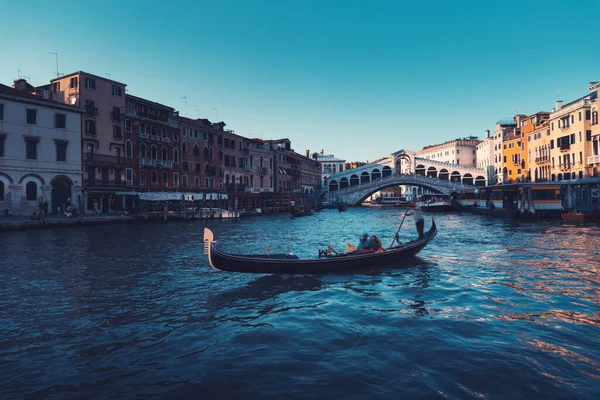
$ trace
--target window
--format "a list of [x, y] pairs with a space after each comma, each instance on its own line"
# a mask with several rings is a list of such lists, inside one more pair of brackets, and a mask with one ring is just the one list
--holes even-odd
[[578, 116], [578, 121], [582, 121], [582, 113], [583, 112], [579, 111]]
[[179, 141], [179, 133], [177, 131], [173, 131], [173, 141], [179, 142], [177, 141]]
[[56, 161], [66, 162], [67, 160], [67, 147], [68, 143], [67, 141], [59, 140], [55, 140], [56, 150]]
[[200, 187], [200, 178], [199, 176], [195, 176], [195, 181], [194, 183], [196, 187]]
[[141, 170], [140, 171], [140, 185], [146, 185], [147, 181], [146, 172], [147, 171], [143, 169]]
[[57, 114], [59, 113], [55, 114], [55, 127], [61, 129], [66, 129], [66, 115], [64, 114]]
[[[592, 114], [592, 125], [597, 125], [598, 123], [598, 111], [594, 111]], [[2, 119], [1, 113], [2, 107], [2, 105], [0, 105], [0, 119]]]
[[37, 159], [37, 144], [39, 140], [40, 139], [26, 137], [25, 139], [26, 143], [26, 158], [30, 160], [34, 160]]
[[579, 163], [583, 163], [583, 153], [581, 150], [579, 153]]
[[168, 173], [165, 171], [163, 171], [162, 174], [162, 185], [166, 187], [167, 185], [168, 187]]
[[0, 134], [0, 157], [4, 157], [5, 149], [5, 135]]
[[121, 130], [121, 126], [117, 125], [114, 125], [113, 128], [113, 137], [118, 139], [122, 138]]
[[33, 109], [27, 109], [26, 112], [26, 120], [27, 124], [35, 125], [37, 121], [37, 110]]
[[195, 156], [199, 156], [200, 154], [200, 153], [198, 145], [195, 144], [193, 148], [193, 155]]
[[77, 88], [78, 86], [78, 77], [74, 77], [70, 79], [70, 88]]
[[26, 200], [29, 201], [37, 201], [37, 185], [35, 182], [31, 181], [26, 184]]
[[592, 134], [591, 130], [586, 130], [586, 141], [592, 141]]
[[182, 144], [182, 154], [187, 154], [187, 145], [184, 141]]
[[571, 123], [574, 123], [574, 115], [571, 115]]
[[0, 104], [0, 120], [3, 120], [4, 118], [4, 104]]
[[162, 160], [168, 160], [168, 156], [167, 149], [164, 145], [162, 148], [161, 157], [162, 155]]
[[198, 162], [194, 163], [194, 171], [199, 172], [200, 172], [200, 163], [196, 163]]
[[179, 185], [179, 173], [175, 172], [173, 174], [173, 185], [174, 187], [178, 187]]
[[173, 162], [176, 164], [180, 163], [179, 162], [179, 153], [178, 149], [174, 149], [173, 152]]
[[151, 128], [152, 136], [156, 136], [158, 135], [158, 131], [157, 127], [153, 125]]
[[153, 170], [152, 172], [151, 170], [151, 177], [152, 181], [151, 181], [153, 185], [156, 185], [157, 183], [157, 171]]
[[146, 145], [143, 143], [141, 143], [140, 146], [140, 158], [146, 158]]
[[132, 168], [126, 168], [126, 182], [130, 184], [132, 183], [133, 179], [133, 172]]
[[162, 128], [162, 136], [163, 138], [167, 138], [167, 130], [166, 128]]
[[95, 106], [95, 102], [90, 100], [86, 100], [85, 110], [86, 114], [91, 116], [95, 116], [97, 111]]
[[118, 86], [114, 85], [112, 86], [113, 96], [123, 97], [122, 96], [122, 88]]
[[5, 193], [4, 182], [2, 181], [0, 181], [0, 201], [4, 201], [5, 199]]
[[152, 145], [151, 150], [151, 159], [157, 159], [157, 147], [154, 145]]
[[131, 120], [127, 119], [125, 121], [125, 131], [128, 132], [132, 132], [132, 124]]
[[187, 135], [187, 127], [184, 126], [182, 132], [182, 134], [185, 138]]
[[188, 185], [188, 179], [187, 175], [183, 175], [182, 179], [182, 183], [183, 187], [187, 187]]
[[208, 132], [204, 132], [203, 137], [204, 140], [208, 140]]
[[127, 140], [125, 144], [125, 156], [128, 157], [132, 157], [132, 142], [129, 140]]
[[52, 88], [54, 93], [59, 93], [60, 91], [60, 82], [56, 82], [52, 84]]
[[96, 89], [96, 83], [95, 79], [85, 77], [85, 86], [87, 89], [94, 90]]
[[146, 134], [146, 125], [144, 124], [140, 124], [140, 134]]

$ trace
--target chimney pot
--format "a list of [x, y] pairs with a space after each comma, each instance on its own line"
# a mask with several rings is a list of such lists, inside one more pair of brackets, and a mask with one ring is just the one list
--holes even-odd
[[563, 101], [561, 100], [557, 100], [556, 105], [556, 109], [557, 111], [561, 109], [563, 104]]

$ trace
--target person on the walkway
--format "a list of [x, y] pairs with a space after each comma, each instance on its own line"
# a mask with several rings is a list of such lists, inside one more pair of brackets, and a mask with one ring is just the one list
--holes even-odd
[[409, 208], [410, 211], [406, 214], [409, 216], [413, 216], [415, 220], [415, 223], [416, 227], [419, 237], [419, 239], [423, 239], [424, 235], [424, 219], [423, 215], [421, 211], [421, 207], [417, 205], [417, 206], [410, 209]]

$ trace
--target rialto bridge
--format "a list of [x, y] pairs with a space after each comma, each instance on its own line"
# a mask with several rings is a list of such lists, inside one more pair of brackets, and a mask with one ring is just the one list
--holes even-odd
[[485, 186], [487, 182], [486, 171], [481, 169], [416, 157], [414, 153], [401, 150], [390, 156], [354, 169], [347, 170], [330, 175], [325, 188], [328, 192], [328, 201], [344, 201], [345, 203], [358, 205], [372, 194], [388, 187], [403, 185], [420, 187], [425, 188], [435, 193], [449, 194], [451, 191], [471, 188], [475, 186]]

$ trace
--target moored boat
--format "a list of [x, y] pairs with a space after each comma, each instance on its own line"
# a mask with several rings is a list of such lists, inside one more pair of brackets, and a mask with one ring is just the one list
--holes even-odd
[[586, 223], [591, 222], [596, 222], [600, 221], [600, 212], [597, 205], [589, 205], [587, 206], [580, 206], [576, 207], [573, 211], [561, 213], [561, 218], [563, 221], [578, 222], [582, 222]]
[[416, 202], [416, 206], [420, 206], [423, 211], [430, 212], [445, 212], [452, 211], [456, 208], [453, 205], [449, 195], [439, 194], [424, 194], [419, 197]]
[[319, 250], [319, 257], [314, 259], [301, 259], [292, 254], [282, 254], [246, 255], [230, 254], [216, 248], [213, 232], [206, 227], [204, 231], [204, 251], [208, 256], [210, 266], [219, 271], [254, 273], [312, 274], [351, 271], [357, 269], [390, 266], [399, 266], [421, 251], [437, 235], [437, 228], [434, 219], [428, 232], [420, 239], [397, 245], [384, 251], [375, 253], [357, 254], [352, 253], [346, 254], [339, 253], [335, 255], [325, 250]]

